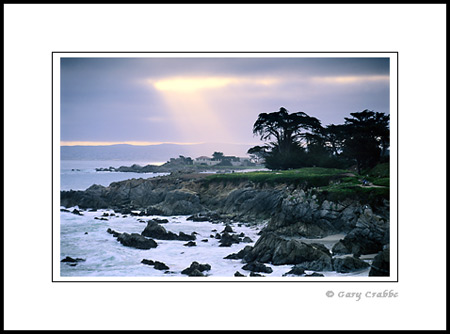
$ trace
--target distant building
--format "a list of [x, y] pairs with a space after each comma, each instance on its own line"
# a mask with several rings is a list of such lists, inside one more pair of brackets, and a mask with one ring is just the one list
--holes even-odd
[[205, 165], [211, 166], [219, 164], [222, 161], [220, 160], [215, 160], [209, 157], [205, 156], [201, 156], [199, 157], [194, 159], [194, 164]]
[[201, 165], [205, 165], [212, 166], [217, 165], [225, 161], [226, 162], [231, 164], [231, 166], [247, 166], [252, 165], [252, 163], [249, 158], [245, 157], [227, 156], [223, 156], [219, 158], [213, 158], [205, 156], [201, 156], [199, 157], [194, 159], [194, 164]]

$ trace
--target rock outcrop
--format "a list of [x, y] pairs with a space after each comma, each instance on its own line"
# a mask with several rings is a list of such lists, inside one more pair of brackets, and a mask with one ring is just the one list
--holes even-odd
[[364, 261], [354, 257], [355, 256], [346, 256], [344, 257], [334, 258], [333, 261], [333, 267], [336, 272], [341, 273], [349, 273], [362, 270], [368, 268], [369, 264]]
[[273, 271], [273, 269], [263, 264], [256, 261], [252, 262], [251, 262], [243, 266], [242, 269], [253, 272], [259, 272], [268, 273], [272, 273]]
[[375, 254], [382, 250], [384, 245], [389, 244], [389, 221], [378, 215], [374, 214], [371, 208], [366, 207], [357, 219], [354, 227], [348, 234], [333, 247], [332, 251], [334, 255], [347, 254], [353, 254], [357, 256], [364, 254]]
[[303, 266], [301, 265], [296, 265], [292, 267], [291, 270], [284, 274], [282, 275], [285, 276], [301, 276], [305, 274], [305, 270]]
[[109, 228], [108, 227], [107, 232], [117, 238], [117, 239], [122, 245], [139, 249], [149, 249], [157, 247], [157, 243], [152, 239], [147, 238], [142, 235], [137, 233], [133, 233], [129, 234], [125, 232], [123, 233], [118, 232]]
[[148, 220], [146, 228], [140, 233], [144, 236], [156, 239], [163, 240], [172, 240], [191, 241], [196, 239], [195, 234], [189, 235], [181, 231], [177, 236], [177, 234], [166, 230], [165, 227], [161, 226], [159, 220]]
[[390, 276], [390, 250], [388, 245], [383, 251], [379, 252], [375, 258], [374, 259], [370, 269], [369, 276]]
[[[313, 189], [284, 184], [257, 184], [250, 181], [235, 182], [221, 181], [209, 181], [201, 177], [191, 177], [181, 174], [175, 174], [169, 177], [142, 179], [134, 179], [113, 183], [106, 187], [94, 185], [84, 191], [61, 191], [61, 205], [68, 208], [76, 206], [80, 209], [113, 209], [116, 213], [146, 215], [192, 215], [188, 219], [196, 221], [209, 221], [231, 224], [220, 232], [210, 236], [218, 239], [220, 247], [226, 247], [243, 242], [252, 242], [250, 238], [234, 233], [231, 225], [235, 222], [268, 222], [254, 246], [225, 257], [229, 259], [240, 259], [247, 264], [256, 261], [261, 263], [301, 265], [304, 270], [317, 271], [329, 271], [335, 269], [333, 265], [340, 270], [346, 270], [347, 262], [338, 260], [333, 263], [332, 256], [347, 255], [353, 254], [356, 259], [363, 254], [376, 254], [389, 244], [389, 203], [386, 199], [379, 207], [373, 207], [354, 199], [344, 199], [334, 202], [325, 196], [318, 197]], [[158, 221], [151, 221], [140, 235], [123, 233], [117, 236], [123, 244], [133, 247], [150, 247], [150, 239], [194, 241], [195, 236], [182, 233], [176, 234], [166, 230]], [[346, 234], [332, 249], [332, 254], [324, 247], [317, 244], [302, 243], [301, 238], [321, 238], [338, 233]], [[386, 254], [373, 264], [373, 273], [381, 274], [386, 267]], [[355, 268], [362, 263], [352, 260]]]
[[86, 261], [86, 259], [80, 258], [75, 258], [75, 259], [71, 257], [67, 256], [62, 260], [60, 261], [63, 263], [73, 263], [82, 262]]
[[121, 233], [123, 234], [118, 235], [117, 239], [122, 245], [139, 249], [148, 249], [155, 248], [157, 247], [157, 243], [152, 239], [148, 239], [141, 235], [136, 233], [130, 233], [132, 234], [125, 233]]
[[262, 235], [255, 244], [255, 246], [244, 256], [243, 260], [246, 262], [258, 261], [264, 263], [271, 263], [275, 265], [292, 264], [304, 264], [305, 269], [308, 269], [308, 266], [313, 266], [321, 269], [311, 269], [314, 270], [328, 270], [332, 268], [331, 255], [326, 248], [321, 245], [313, 244], [307, 244], [297, 239], [286, 239], [272, 232], [269, 232]]
[[211, 266], [208, 264], [201, 264], [195, 261], [191, 263], [190, 267], [189, 267], [185, 269], [181, 272], [182, 274], [187, 275], [191, 277], [201, 276], [205, 276], [204, 271], [208, 271], [211, 270]]

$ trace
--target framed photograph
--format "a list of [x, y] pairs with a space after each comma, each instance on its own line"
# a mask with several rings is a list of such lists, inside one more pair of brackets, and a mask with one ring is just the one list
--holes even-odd
[[118, 52], [52, 52], [52, 161], [53, 165], [52, 282], [273, 282], [277, 283], [340, 282], [398, 282], [398, 53], [388, 52]]

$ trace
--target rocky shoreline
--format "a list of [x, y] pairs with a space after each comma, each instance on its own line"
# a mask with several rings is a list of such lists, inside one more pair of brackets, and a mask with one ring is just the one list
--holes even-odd
[[143, 166], [136, 164], [129, 166], [111, 167], [101, 167], [95, 168], [96, 172], [119, 172], [142, 173], [170, 173], [174, 172], [191, 173], [195, 173], [207, 171], [225, 172], [229, 172], [236, 169], [240, 170], [251, 169], [263, 169], [262, 165], [248, 166], [219, 166], [211, 165], [213, 166], [179, 164], [171, 162], [168, 162], [162, 165], [152, 165], [150, 164]]
[[[334, 270], [338, 272], [350, 272], [363, 269], [366, 263], [359, 257], [369, 254], [379, 254], [375, 257], [369, 276], [389, 276], [389, 202], [385, 199], [381, 205], [372, 208], [369, 204], [350, 199], [336, 202], [317, 197], [312, 190], [285, 184], [269, 185], [250, 182], [212, 182], [200, 175], [179, 173], [169, 176], [147, 179], [134, 179], [113, 183], [107, 187], [94, 185], [84, 191], [61, 191], [61, 205], [67, 207], [77, 206], [81, 209], [111, 209], [122, 214], [171, 216], [178, 215], [190, 215], [189, 219], [196, 221], [207, 220], [213, 222], [230, 223], [243, 222], [247, 224], [267, 222], [254, 246], [246, 246], [236, 254], [230, 254], [230, 259], [239, 259], [251, 268], [264, 268], [260, 264], [269, 263], [275, 265], [288, 264], [293, 265], [292, 272]], [[144, 239], [153, 238], [169, 238], [165, 240], [179, 240], [179, 236], [163, 230], [160, 222], [153, 222], [139, 235], [120, 234], [117, 239], [124, 244], [135, 241], [148, 247]], [[321, 238], [339, 233], [346, 235], [330, 250], [318, 243], [303, 243], [301, 238]], [[230, 231], [222, 231], [217, 237], [221, 239], [223, 247], [235, 243], [243, 243], [243, 239]]]

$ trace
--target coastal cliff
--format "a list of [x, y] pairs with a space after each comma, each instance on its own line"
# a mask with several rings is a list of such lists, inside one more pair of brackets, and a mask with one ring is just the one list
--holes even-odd
[[[61, 205], [67, 207], [77, 206], [83, 209], [112, 209], [123, 214], [148, 215], [191, 215], [190, 220], [205, 220], [223, 222], [240, 222], [247, 224], [263, 222], [267, 223], [254, 247], [246, 247], [246, 251], [239, 256], [246, 262], [263, 262], [276, 264], [289, 263], [293, 264], [306, 263], [318, 270], [323, 270], [333, 266], [331, 255], [352, 254], [357, 259], [360, 255], [381, 253], [389, 248], [389, 195], [381, 195], [378, 188], [364, 189], [364, 196], [356, 196], [346, 193], [337, 197], [328, 184], [341, 184], [342, 176], [326, 179], [322, 187], [313, 185], [321, 182], [286, 182], [282, 179], [275, 183], [243, 176], [212, 177], [201, 174], [174, 173], [169, 176], [147, 179], [134, 179], [113, 183], [106, 187], [94, 185], [84, 191], [61, 191]], [[322, 238], [336, 234], [346, 235], [332, 248], [331, 253], [313, 245], [307, 245], [301, 242], [302, 238]], [[305, 259], [303, 254], [309, 254]]]

